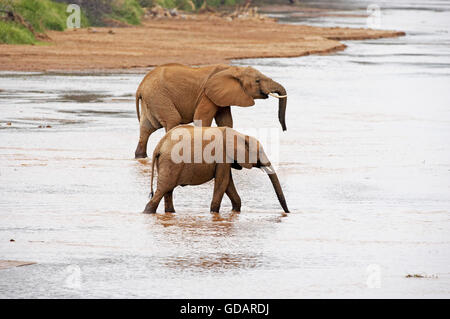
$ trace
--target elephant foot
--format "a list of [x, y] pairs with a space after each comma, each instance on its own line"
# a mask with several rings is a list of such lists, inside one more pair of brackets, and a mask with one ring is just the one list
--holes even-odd
[[211, 214], [219, 214], [219, 211], [210, 211]]
[[231, 212], [234, 213], [238, 213], [239, 214], [241, 212], [240, 209], [232, 209]]
[[165, 213], [175, 214], [177, 212], [174, 210], [165, 210]]
[[144, 158], [148, 157], [147, 156], [147, 153], [145, 152], [141, 153], [137, 153], [136, 151], [135, 155], [135, 159]]
[[153, 206], [149, 204], [151, 203], [147, 204], [143, 212], [145, 214], [156, 214], [156, 209], [155, 207], [151, 207]]

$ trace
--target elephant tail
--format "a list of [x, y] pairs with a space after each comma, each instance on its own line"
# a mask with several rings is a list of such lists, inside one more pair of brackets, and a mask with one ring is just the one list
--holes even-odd
[[143, 99], [142, 98], [142, 97], [139, 91], [137, 92], [136, 93], [136, 109], [138, 121], [140, 122], [140, 115], [139, 104], [139, 100]]
[[151, 178], [151, 187], [150, 198], [152, 198], [154, 194], [153, 188], [154, 170], [155, 165], [158, 159], [160, 154], [157, 146], [153, 154], [152, 161]]

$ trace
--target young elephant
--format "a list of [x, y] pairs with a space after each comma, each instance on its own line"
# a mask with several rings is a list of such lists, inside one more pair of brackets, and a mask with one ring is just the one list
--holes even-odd
[[[199, 185], [209, 181], [214, 178], [215, 180], [213, 197], [210, 209], [211, 213], [218, 213], [224, 193], [230, 198], [233, 211], [240, 212], [241, 206], [241, 200], [235, 188], [232, 177], [231, 168], [239, 169], [257, 167], [262, 169], [268, 174], [280, 203], [285, 213], [289, 212], [280, 183], [263, 149], [255, 138], [241, 134], [229, 127], [196, 127], [189, 125], [183, 125], [172, 128], [160, 141], [153, 152], [151, 184], [151, 198], [143, 213], [155, 213], [163, 196], [165, 200], [165, 212], [175, 212], [172, 200], [172, 192], [176, 186]], [[153, 195], [153, 180], [155, 163], [158, 171], [157, 190]]]

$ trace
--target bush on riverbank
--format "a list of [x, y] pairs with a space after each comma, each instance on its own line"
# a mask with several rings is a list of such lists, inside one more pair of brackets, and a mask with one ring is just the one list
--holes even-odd
[[116, 21], [125, 24], [137, 25], [139, 24], [144, 13], [139, 0], [88, 0], [90, 1], [82, 0], [54, 0], [52, 1], [63, 2], [67, 4], [75, 4], [79, 5], [82, 11], [87, 17], [90, 25], [95, 26], [104, 26], [112, 24], [111, 22]]
[[61, 31], [65, 29], [66, 25], [66, 6], [62, 4], [53, 2], [48, 0], [20, 0], [18, 1], [13, 1], [13, 11], [21, 15], [27, 22], [31, 24], [35, 31], [40, 32], [44, 32], [48, 29]]
[[[0, 43], [23, 44], [32, 44], [37, 42], [36, 35], [45, 33], [46, 30], [56, 30], [61, 31], [66, 28], [66, 23], [67, 17], [71, 14], [66, 12], [67, 4], [59, 3], [49, 0], [9, 0], [7, 1], [2, 1], [0, 5], [1, 14], [0, 25]], [[10, 12], [20, 17], [24, 21], [11, 20]], [[87, 18], [82, 14], [81, 17], [81, 26], [87, 26]]]
[[111, 2], [112, 8], [111, 6], [112, 11], [109, 17], [112, 19], [120, 21], [129, 24], [136, 25], [140, 24], [142, 16], [144, 15], [144, 12], [137, 0], [117, 0]]
[[19, 44], [31, 44], [35, 43], [35, 39], [33, 34], [28, 30], [22, 26], [15, 23], [11, 23], [0, 21], [0, 43]]
[[164, 8], [177, 8], [182, 10], [191, 11], [200, 9], [204, 6], [208, 6], [213, 8], [224, 7], [230, 7], [238, 5], [243, 5], [247, 4], [250, 6], [255, 6], [275, 4], [293, 4], [299, 1], [297, 0], [252, 0], [250, 1], [246, 0], [138, 0], [142, 7], [152, 7], [156, 5], [159, 5]]
[[[67, 4], [78, 4], [81, 9], [81, 27], [86, 27], [90, 25], [100, 26], [109, 24], [131, 24], [135, 25], [139, 24], [144, 13], [137, 0], [91, 0], [87, 2], [82, 0], [1, 0], [0, 5], [0, 43], [21, 44], [32, 44], [37, 42], [36, 33], [45, 33], [46, 30], [53, 30], [62, 31], [66, 29], [66, 21], [71, 12], [66, 12]], [[16, 21], [12, 21], [8, 16], [8, 12], [13, 12], [21, 17], [29, 27]]]
[[[61, 31], [66, 29], [66, 20], [71, 13], [66, 12], [67, 4], [78, 4], [81, 9], [81, 26], [119, 26], [128, 24], [139, 25], [144, 14], [143, 7], [151, 7], [159, 5], [165, 8], [176, 8], [187, 11], [195, 11], [207, 7], [230, 7], [248, 2], [244, 0], [87, 0], [0, 0], [0, 43], [23, 44], [34, 44], [40, 38], [45, 40], [45, 36], [39, 37], [47, 30], [56, 30]], [[21, 17], [19, 22], [15, 19], [8, 18], [8, 12], [13, 12]], [[257, 5], [267, 0], [253, 0], [251, 5]]]
[[200, 8], [204, 5], [207, 5], [211, 7], [232, 6], [245, 2], [245, 0], [186, 0], [140, 0], [140, 5], [147, 7], [151, 7], [155, 5], [159, 5], [164, 8], [177, 8], [186, 11], [192, 11], [196, 10]]

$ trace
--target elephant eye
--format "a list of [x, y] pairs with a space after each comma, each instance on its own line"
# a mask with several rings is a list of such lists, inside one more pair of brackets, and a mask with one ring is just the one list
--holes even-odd
[[260, 79], [256, 79], [256, 83], [259, 83], [260, 81]]

